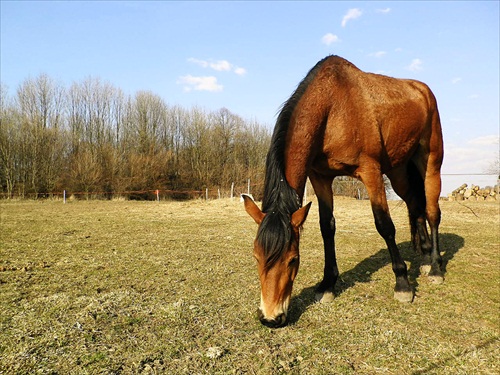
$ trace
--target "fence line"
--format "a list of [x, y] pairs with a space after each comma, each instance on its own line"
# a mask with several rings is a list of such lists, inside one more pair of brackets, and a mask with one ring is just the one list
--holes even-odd
[[129, 196], [129, 198], [136, 199], [141, 198], [147, 200], [148, 197], [159, 200], [160, 195], [166, 196], [167, 195], [174, 196], [178, 195], [188, 197], [202, 196], [205, 191], [197, 190], [181, 190], [159, 189], [152, 190], [134, 190], [117, 192], [113, 191], [102, 191], [76, 192], [65, 190], [57, 192], [32, 193], [16, 194], [10, 195], [6, 193], [0, 193], [0, 198], [47, 198], [60, 197], [64, 199], [81, 196], [89, 198], [105, 197], [109, 199], [121, 196]]
[[[117, 191], [79, 191], [75, 192], [66, 190], [40, 193], [14, 193], [10, 194], [0, 192], [0, 199], [19, 198], [37, 199], [42, 198], [62, 198], [65, 202], [67, 198], [91, 199], [112, 199], [118, 197], [126, 197], [132, 200], [160, 200], [160, 198], [181, 199], [204, 199], [206, 200], [228, 198], [232, 199], [237, 198], [242, 194], [253, 194], [255, 198], [260, 199], [263, 193], [264, 181], [253, 183], [249, 178], [246, 183], [237, 185], [233, 182], [228, 188], [217, 186], [208, 187], [203, 190], [187, 189], [152, 189]], [[364, 186], [359, 180], [352, 178], [350, 179], [335, 179], [333, 185], [334, 195], [344, 195], [353, 197], [359, 199], [367, 199], [368, 196]], [[467, 174], [443, 173], [442, 177], [473, 176], [496, 176], [496, 174], [483, 173]], [[310, 196], [314, 196], [314, 191], [308, 179], [306, 186], [306, 191]], [[443, 195], [450, 192], [442, 191]]]
[[28, 193], [18, 193], [14, 192], [11, 194], [0, 192], [0, 199], [19, 198], [37, 199], [54, 198], [60, 198], [64, 200], [72, 198], [95, 199], [111, 199], [124, 196], [134, 200], [160, 200], [160, 197], [170, 197], [174, 199], [186, 199], [199, 198], [208, 200], [213, 199], [231, 198], [238, 197], [242, 194], [250, 194], [255, 190], [260, 191], [264, 183], [253, 183], [249, 180], [245, 185], [236, 185], [232, 183], [230, 189], [224, 189], [220, 187], [210, 187], [203, 190], [187, 189], [173, 190], [175, 189], [150, 189], [117, 191], [72, 191], [68, 190], [45, 192], [36, 193], [32, 192]]

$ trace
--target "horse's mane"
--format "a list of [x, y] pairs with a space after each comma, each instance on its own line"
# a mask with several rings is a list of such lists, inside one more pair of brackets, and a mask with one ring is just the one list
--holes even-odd
[[266, 259], [266, 268], [271, 268], [281, 256], [288, 244], [292, 239], [291, 214], [300, 208], [301, 204], [298, 194], [288, 183], [285, 176], [285, 145], [287, 132], [292, 115], [299, 101], [316, 75], [324, 61], [330, 57], [330, 55], [316, 64], [299, 84], [293, 94], [282, 106], [277, 119], [266, 161], [264, 193], [262, 205], [262, 210], [266, 215], [259, 228], [257, 235], [257, 240], [264, 250]]

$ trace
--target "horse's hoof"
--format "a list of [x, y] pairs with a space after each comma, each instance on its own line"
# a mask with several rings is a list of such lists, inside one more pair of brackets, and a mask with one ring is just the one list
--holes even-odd
[[322, 293], [316, 293], [315, 296], [316, 301], [321, 303], [325, 303], [332, 302], [334, 299], [334, 295], [332, 292], [326, 291]]
[[442, 284], [444, 281], [444, 277], [441, 275], [429, 275], [428, 278], [431, 283], [436, 284]]
[[400, 302], [407, 303], [409, 303], [413, 301], [413, 298], [414, 296], [412, 291], [398, 291], [394, 293], [394, 298]]
[[431, 265], [424, 265], [420, 266], [420, 271], [421, 275], [426, 276], [428, 276], [431, 270]]

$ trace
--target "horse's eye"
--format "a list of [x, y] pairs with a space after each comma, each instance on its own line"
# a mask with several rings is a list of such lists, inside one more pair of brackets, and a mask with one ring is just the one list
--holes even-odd
[[293, 257], [289, 262], [289, 266], [294, 266], [298, 263], [299, 257], [297, 256], [295, 257]]

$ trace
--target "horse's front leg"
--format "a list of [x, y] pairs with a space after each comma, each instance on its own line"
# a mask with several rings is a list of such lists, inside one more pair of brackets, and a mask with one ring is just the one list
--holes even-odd
[[394, 298], [402, 302], [411, 302], [413, 299], [413, 291], [409, 283], [407, 275], [407, 267], [401, 256], [395, 240], [396, 230], [391, 218], [389, 212], [382, 175], [379, 171], [366, 171], [361, 178], [367, 189], [372, 207], [376, 228], [380, 235], [384, 238], [391, 256], [392, 268], [395, 275], [396, 281], [394, 292]]
[[335, 220], [333, 213], [333, 197], [332, 186], [333, 178], [329, 178], [312, 175], [310, 178], [317, 196], [319, 206], [320, 226], [324, 247], [324, 256], [325, 262], [323, 279], [316, 289], [316, 300], [323, 302], [328, 302], [333, 300], [334, 296], [334, 288], [339, 275], [336, 259], [334, 238], [336, 229]]

